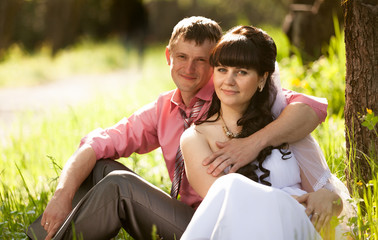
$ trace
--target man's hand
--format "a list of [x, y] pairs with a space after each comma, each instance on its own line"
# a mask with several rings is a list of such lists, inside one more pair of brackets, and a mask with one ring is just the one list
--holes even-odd
[[72, 202], [70, 198], [66, 197], [62, 194], [60, 194], [56, 192], [48, 204], [44, 212], [41, 220], [41, 224], [47, 232], [48, 233], [45, 239], [46, 240], [48, 240], [52, 238], [58, 230], [60, 226], [61, 226], [68, 215], [72, 210]]
[[90, 145], [84, 144], [69, 158], [63, 169], [54, 195], [48, 204], [41, 219], [41, 224], [48, 233], [46, 240], [51, 239], [55, 234], [66, 218], [72, 209], [72, 200], [77, 190], [82, 183], [89, 175], [96, 163], [96, 156], [94, 151]]
[[343, 208], [342, 202], [340, 198], [337, 194], [326, 189], [322, 188], [315, 192], [308, 193], [296, 198], [299, 203], [306, 205], [306, 211], [305, 211], [308, 216], [312, 215], [311, 220], [315, 227], [318, 232], [323, 228], [328, 226], [333, 215], [334, 216], [338, 216]]
[[230, 173], [234, 173], [240, 168], [246, 165], [251, 162], [257, 157], [259, 153], [263, 148], [258, 140], [254, 141], [253, 135], [248, 138], [244, 138], [232, 139], [226, 142], [215, 142], [220, 149], [212, 154], [203, 161], [203, 165], [206, 166], [208, 165], [208, 173], [216, 177], [217, 176], [224, 171], [227, 167], [231, 166]]

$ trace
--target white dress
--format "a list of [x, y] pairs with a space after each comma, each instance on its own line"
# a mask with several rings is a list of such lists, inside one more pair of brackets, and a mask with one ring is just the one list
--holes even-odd
[[291, 155], [291, 159], [285, 160], [281, 159], [281, 153], [277, 150], [273, 150], [271, 155], [264, 161], [263, 167], [270, 170], [270, 177], [265, 179], [272, 183], [272, 188], [255, 182], [239, 174], [228, 174], [216, 180], [196, 212], [181, 239], [186, 240], [212, 239], [221, 240], [245, 239], [268, 240], [321, 239], [312, 224], [309, 218], [305, 213], [305, 208], [289, 195], [301, 195], [305, 193], [300, 187], [300, 172], [296, 159]]

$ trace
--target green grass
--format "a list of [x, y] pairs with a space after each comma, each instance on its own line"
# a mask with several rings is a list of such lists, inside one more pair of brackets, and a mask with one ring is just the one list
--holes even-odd
[[[144, 64], [142, 78], [135, 88], [124, 89], [123, 96], [100, 97], [82, 106], [76, 106], [64, 111], [55, 110], [42, 117], [35, 117], [30, 113], [23, 113], [13, 125], [14, 130], [5, 145], [0, 146], [0, 239], [25, 239], [25, 228], [43, 211], [56, 186], [61, 167], [77, 147], [81, 137], [96, 128], [109, 126], [129, 115], [141, 106], [155, 99], [160, 92], [174, 88], [164, 56], [164, 46], [157, 46], [148, 48]], [[327, 98], [329, 102], [329, 115], [325, 123], [318, 127], [314, 134], [324, 152], [331, 169], [341, 180], [345, 180], [344, 174], [346, 153], [345, 149], [344, 124], [343, 116], [344, 96], [345, 55], [343, 51], [343, 39], [341, 35], [336, 38], [327, 51], [327, 57], [324, 57], [308, 66], [303, 66], [299, 55], [290, 57], [283, 50], [280, 62], [283, 86], [292, 89]], [[48, 51], [43, 48], [39, 54], [31, 56], [21, 53], [17, 56], [17, 49], [10, 50], [10, 54], [6, 60], [0, 64], [0, 86], [21, 85], [30, 85], [52, 80], [51, 76], [66, 76], [80, 72], [109, 71], [113, 69], [136, 66], [133, 53], [125, 53], [117, 39], [104, 43], [96, 44], [89, 41], [78, 45], [61, 53], [52, 61], [48, 56]], [[355, 191], [353, 198], [358, 202], [359, 216], [353, 222], [355, 239], [378, 239], [377, 221], [378, 217], [377, 208], [377, 177], [366, 185], [359, 183], [357, 178], [353, 187], [362, 191]], [[160, 152], [158, 150], [145, 155], [135, 155], [121, 160], [154, 184], [168, 191], [170, 186], [165, 166]], [[18, 83], [10, 83], [9, 79], [1, 80], [16, 68], [26, 70], [16, 79]], [[121, 230], [118, 239], [130, 239], [125, 232]], [[34, 76], [24, 81], [23, 78], [33, 72], [43, 72]], [[86, 62], [91, 58], [90, 70]], [[277, 46], [288, 46], [284, 41]], [[278, 31], [274, 34], [283, 38]], [[39, 61], [44, 66], [37, 66]], [[269, 33], [276, 30], [267, 29]], [[75, 67], [82, 64], [83, 67]]]
[[42, 46], [39, 51], [33, 53], [29, 53], [20, 46], [16, 44], [9, 48], [5, 53], [0, 63], [0, 87], [7, 87], [28, 86], [42, 84], [70, 76], [75, 74], [98, 73], [104, 73], [118, 69], [136, 66], [137, 62], [135, 59], [137, 55], [136, 51], [129, 51], [123, 46], [119, 40], [115, 38], [102, 42], [95, 42], [89, 39], [84, 38], [76, 44], [58, 52], [56, 56], [51, 57], [51, 48], [48, 46]]

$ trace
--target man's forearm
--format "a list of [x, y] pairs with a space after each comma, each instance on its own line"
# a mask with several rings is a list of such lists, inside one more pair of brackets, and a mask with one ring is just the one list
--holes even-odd
[[87, 178], [94, 167], [96, 160], [95, 152], [93, 150], [89, 145], [83, 145], [71, 156], [63, 168], [55, 194], [58, 195], [64, 195], [64, 197], [68, 198], [72, 201], [74, 195], [81, 184]]
[[284, 143], [292, 143], [300, 140], [309, 134], [318, 126], [319, 122], [319, 118], [315, 111], [310, 107], [303, 103], [291, 103], [284, 109], [278, 118], [268, 125], [254, 134], [259, 140], [262, 146], [262, 149], [268, 146], [278, 146]]

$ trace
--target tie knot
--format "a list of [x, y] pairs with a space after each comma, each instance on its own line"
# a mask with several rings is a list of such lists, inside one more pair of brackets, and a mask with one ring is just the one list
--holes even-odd
[[187, 116], [185, 111], [181, 109], [181, 114], [184, 120], [184, 126], [186, 130], [189, 126], [190, 126], [193, 121], [193, 120], [197, 118], [205, 102], [204, 100], [199, 99], [193, 106], [189, 114], [189, 116]]

